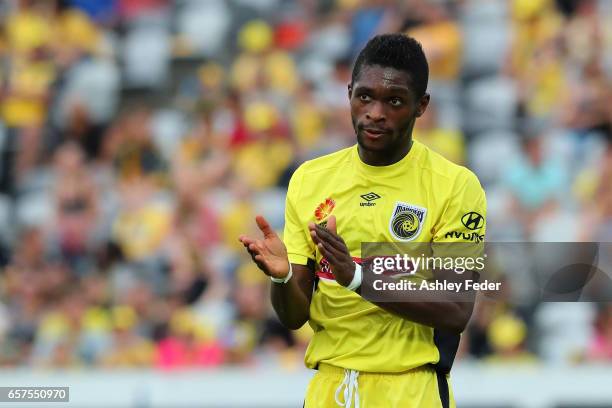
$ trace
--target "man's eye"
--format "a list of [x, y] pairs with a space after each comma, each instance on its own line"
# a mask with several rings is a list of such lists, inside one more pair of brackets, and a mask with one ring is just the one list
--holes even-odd
[[366, 94], [363, 94], [359, 96], [359, 99], [364, 102], [367, 102], [371, 100], [370, 96]]
[[399, 98], [394, 98], [390, 99], [390, 104], [393, 106], [398, 106], [402, 105], [403, 101]]

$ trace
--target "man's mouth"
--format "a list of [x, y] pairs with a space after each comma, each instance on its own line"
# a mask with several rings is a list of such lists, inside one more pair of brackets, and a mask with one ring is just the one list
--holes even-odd
[[389, 130], [387, 129], [372, 127], [363, 127], [362, 130], [363, 134], [368, 137], [373, 139], [377, 139], [389, 133]]

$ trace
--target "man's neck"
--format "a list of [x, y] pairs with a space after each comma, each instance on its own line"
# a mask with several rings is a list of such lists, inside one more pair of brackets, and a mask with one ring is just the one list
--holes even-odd
[[359, 156], [363, 163], [372, 166], [387, 166], [398, 162], [404, 158], [410, 151], [413, 145], [413, 141], [410, 137], [409, 143], [395, 150], [383, 151], [376, 151], [366, 150], [359, 146], [358, 149]]

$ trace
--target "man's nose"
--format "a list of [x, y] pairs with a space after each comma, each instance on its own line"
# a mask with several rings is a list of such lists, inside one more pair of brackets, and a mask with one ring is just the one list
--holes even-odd
[[373, 101], [370, 105], [369, 109], [366, 113], [366, 117], [368, 120], [375, 121], [380, 121], [385, 119], [384, 107], [383, 107], [382, 103], [375, 101]]

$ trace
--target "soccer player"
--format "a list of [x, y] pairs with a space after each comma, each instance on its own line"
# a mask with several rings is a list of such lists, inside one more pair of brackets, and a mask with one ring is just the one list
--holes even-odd
[[357, 145], [301, 164], [293, 175], [288, 188], [283, 242], [260, 215], [255, 220], [264, 238], [239, 237], [255, 262], [272, 280], [272, 303], [281, 323], [294, 330], [309, 322], [314, 332], [305, 356], [306, 366], [317, 370], [307, 389], [304, 407], [453, 407], [454, 402], [448, 380], [461, 333], [470, 319], [473, 302], [433, 301], [369, 302], [360, 295], [361, 274], [360, 260], [361, 242], [465, 242], [484, 238], [486, 201], [482, 187], [472, 172], [447, 160], [412, 138], [414, 122], [426, 110], [430, 97], [427, 93], [428, 65], [420, 43], [402, 34], [386, 34], [371, 38], [356, 60], [348, 90], [353, 125], [357, 136]]

